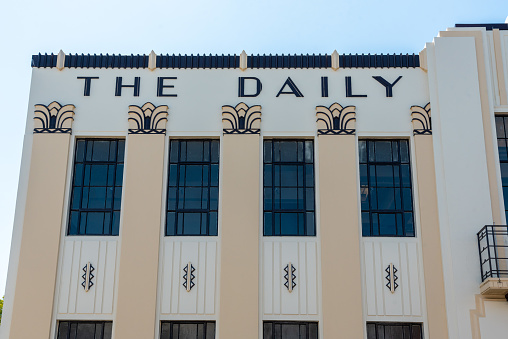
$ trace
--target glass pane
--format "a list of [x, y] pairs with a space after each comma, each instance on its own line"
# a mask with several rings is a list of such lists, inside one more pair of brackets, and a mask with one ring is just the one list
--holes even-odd
[[280, 144], [281, 162], [296, 162], [297, 160], [297, 142], [293, 141], [281, 141]]
[[409, 163], [409, 148], [408, 141], [406, 140], [400, 140], [400, 154], [401, 162], [404, 163]]
[[217, 140], [212, 140], [211, 143], [211, 162], [214, 163], [219, 163], [219, 141]]
[[118, 140], [117, 151], [117, 162], [123, 162], [124, 160], [125, 141], [126, 140]]
[[82, 162], [84, 161], [85, 149], [85, 140], [77, 140], [76, 143], [75, 162]]
[[199, 187], [187, 187], [186, 189], [185, 187], [184, 208], [187, 209], [200, 209], [201, 207], [201, 188]]
[[395, 193], [393, 188], [377, 188], [378, 202], [378, 209], [383, 210], [391, 210], [395, 209], [395, 201], [394, 199]]
[[78, 326], [78, 334], [77, 339], [95, 339], [95, 324], [93, 323], [79, 323]]
[[358, 141], [358, 145], [359, 159], [360, 163], [364, 163], [367, 162], [367, 142], [364, 140], [360, 140]]
[[94, 141], [93, 144], [93, 152], [92, 161], [108, 161], [109, 157], [109, 141]]
[[209, 230], [208, 232], [210, 236], [217, 236], [218, 234], [218, 216], [217, 212], [210, 212], [209, 215]]
[[496, 124], [496, 128], [497, 138], [503, 138], [507, 137], [505, 135], [504, 121], [503, 120], [504, 118], [500, 116], [496, 116], [495, 119]]
[[187, 161], [197, 162], [202, 161], [203, 161], [203, 150], [204, 142], [202, 141], [187, 141], [187, 152], [186, 157], [187, 155]]
[[265, 212], [264, 215], [264, 234], [265, 236], [269, 236], [273, 235], [273, 227], [272, 223], [273, 223], [272, 217], [272, 213], [268, 212]]
[[199, 213], [184, 213], [183, 224], [183, 232], [187, 235], [199, 235], [200, 233], [201, 218], [201, 214]]
[[264, 141], [264, 162], [272, 162], [272, 142], [268, 140], [266, 141]]
[[311, 141], [305, 141], [305, 162], [308, 163], [313, 163], [314, 159], [313, 155], [314, 153], [314, 149], [313, 142]]
[[281, 234], [286, 235], [297, 235], [298, 233], [298, 228], [297, 213], [282, 213], [280, 214], [281, 222]]
[[188, 186], [201, 186], [202, 184], [202, 166], [200, 165], [188, 165], [187, 167], [186, 165], [185, 181], [185, 185]]
[[83, 181], [83, 164], [76, 164], [74, 168], [74, 185], [82, 185]]
[[107, 180], [108, 166], [106, 165], [93, 165], [91, 166], [90, 179], [90, 186], [106, 186], [107, 184]]
[[396, 229], [396, 227], [395, 214], [379, 214], [379, 231], [381, 236], [386, 236], [395, 235], [397, 234]]
[[103, 209], [105, 208], [106, 200], [106, 187], [91, 187], [89, 191], [88, 202], [88, 207], [91, 209]]
[[177, 163], [178, 161], [179, 145], [179, 141], [175, 140], [171, 140], [170, 143], [170, 154], [169, 152], [170, 158], [170, 163]]
[[281, 166], [281, 186], [290, 187], [296, 187], [298, 186], [297, 181], [297, 172], [298, 166], [292, 165], [285, 165]]
[[393, 175], [393, 169], [391, 165], [385, 165], [381, 166], [377, 165], [376, 168], [377, 182], [377, 186], [389, 187], [393, 187], [394, 186]]
[[104, 213], [100, 212], [89, 212], [87, 218], [86, 234], [91, 235], [99, 235], [103, 234], [104, 226]]
[[375, 156], [376, 162], [391, 162], [392, 160], [391, 142], [389, 141], [376, 141], [375, 144], [375, 150], [376, 154]]

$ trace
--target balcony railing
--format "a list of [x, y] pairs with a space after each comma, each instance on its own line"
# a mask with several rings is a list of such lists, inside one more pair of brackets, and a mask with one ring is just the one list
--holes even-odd
[[486, 225], [477, 233], [478, 241], [478, 246], [480, 258], [480, 265], [482, 282], [489, 278], [508, 278], [508, 225]]

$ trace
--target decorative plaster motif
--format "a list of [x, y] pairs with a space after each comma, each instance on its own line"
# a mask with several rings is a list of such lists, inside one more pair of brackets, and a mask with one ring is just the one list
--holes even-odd
[[183, 269], [184, 273], [185, 273], [183, 277], [184, 280], [183, 285], [186, 289], [187, 292], [190, 292], [191, 290], [195, 285], [194, 281], [195, 277], [194, 273], [195, 269], [193, 265], [192, 265], [190, 261]]
[[75, 106], [71, 104], [67, 105], [62, 105], [55, 101], [54, 101], [47, 106], [40, 104], [35, 105], [34, 120], [34, 133], [71, 133]]
[[296, 268], [289, 262], [284, 269], [286, 273], [284, 276], [285, 282], [284, 286], [288, 289], [289, 293], [292, 293], [293, 290], [296, 285], [296, 276], [294, 273], [296, 272]]
[[94, 285], [93, 281], [92, 281], [94, 277], [93, 273], [92, 273], [95, 269], [89, 261], [82, 269], [84, 273], [82, 276], [83, 281], [81, 285], [82, 285], [86, 293], [87, 292], [88, 292], [90, 288]]
[[431, 135], [432, 133], [431, 116], [431, 112], [430, 101], [425, 107], [417, 106], [416, 105], [411, 107], [411, 112], [413, 127], [414, 135]]
[[399, 285], [397, 283], [398, 277], [396, 274], [398, 271], [393, 264], [394, 263], [390, 263], [390, 264], [385, 270], [385, 271], [388, 275], [385, 277], [388, 282], [385, 286], [392, 292], [390, 293], [395, 293], [395, 291]]
[[349, 106], [343, 107], [337, 103], [333, 103], [330, 107], [322, 106], [316, 106], [316, 113], [318, 130], [318, 135], [354, 135], [356, 130], [355, 129], [355, 106]]
[[261, 105], [249, 106], [242, 102], [235, 107], [226, 105], [222, 107], [222, 112], [223, 132], [226, 134], [260, 134], [261, 112]]
[[130, 115], [128, 119], [129, 123], [129, 134], [165, 134], [168, 111], [168, 106], [164, 105], [158, 106], [153, 105], [151, 102], [147, 102], [141, 107], [133, 105], [129, 106], [129, 110], [128, 114]]

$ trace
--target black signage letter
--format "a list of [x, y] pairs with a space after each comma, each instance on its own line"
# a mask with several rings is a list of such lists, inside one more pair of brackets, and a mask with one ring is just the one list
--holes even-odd
[[350, 76], [346, 76], [345, 78], [346, 92], [346, 97], [367, 97], [367, 95], [356, 95], [352, 94], [352, 87], [351, 78]]
[[[275, 96], [278, 97], [279, 97], [280, 94], [293, 94], [297, 97], [303, 97], [303, 95], [297, 87], [290, 77], [288, 77], [284, 84], [277, 95]], [[283, 91], [286, 86], [290, 86], [289, 87], [291, 91], [287, 92], [283, 92]]]
[[177, 94], [163, 94], [164, 88], [174, 88], [174, 85], [164, 85], [164, 80], [170, 79], [175, 80], [178, 78], [176, 77], [158, 77], [157, 80], [157, 96], [160, 97], [177, 97]]
[[85, 80], [84, 87], [84, 96], [90, 96], [91, 82], [92, 79], [99, 79], [99, 77], [77, 77], [77, 79], [83, 79]]
[[135, 85], [123, 85], [122, 82], [122, 77], [116, 77], [116, 81], [115, 96], [121, 96], [123, 87], [129, 88], [133, 88], [134, 90], [134, 96], [139, 96], [140, 90], [140, 77], [135, 77], [134, 84]]
[[[262, 89], [262, 84], [260, 80], [258, 78], [254, 77], [239, 77], [239, 81], [238, 94], [239, 97], [256, 97], [261, 93]], [[245, 94], [245, 80], [255, 80], [256, 82], [256, 93], [254, 94]]]
[[392, 83], [390, 83], [382, 77], [380, 76], [373, 76], [373, 78], [384, 86], [385, 86], [386, 90], [386, 97], [392, 97], [393, 95], [392, 89], [397, 82], [403, 77], [401, 76], [400, 76]]
[[321, 96], [324, 97], [328, 97], [328, 77], [321, 77]]

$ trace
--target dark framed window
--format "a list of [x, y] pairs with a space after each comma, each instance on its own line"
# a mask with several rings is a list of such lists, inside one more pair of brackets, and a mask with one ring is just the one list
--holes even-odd
[[123, 176], [125, 141], [117, 139], [78, 139], [76, 143], [70, 209], [67, 235], [118, 235], [121, 203]]
[[273, 322], [265, 321], [263, 324], [263, 339], [318, 339], [318, 322]]
[[422, 327], [422, 323], [397, 323], [375, 322], [367, 322], [367, 339], [423, 339]]
[[170, 140], [170, 155], [168, 187], [166, 229], [165, 236], [214, 236], [218, 235], [219, 157], [219, 140]]
[[112, 322], [103, 322], [81, 321], [59, 321], [58, 328], [57, 339], [111, 339], [112, 335]]
[[204, 321], [202, 322], [161, 322], [161, 328], [160, 339], [215, 339], [215, 322], [209, 321]]
[[362, 222], [362, 230], [363, 236], [415, 237], [411, 171], [408, 140], [359, 140], [360, 181]]
[[264, 140], [264, 162], [263, 166], [264, 186], [264, 236], [316, 236], [315, 219], [314, 145], [312, 140]]
[[508, 116], [496, 116], [495, 119], [496, 123], [496, 127], [498, 146], [499, 157], [501, 174], [503, 195], [504, 199], [505, 212], [507, 223], [508, 221], [508, 145]]

